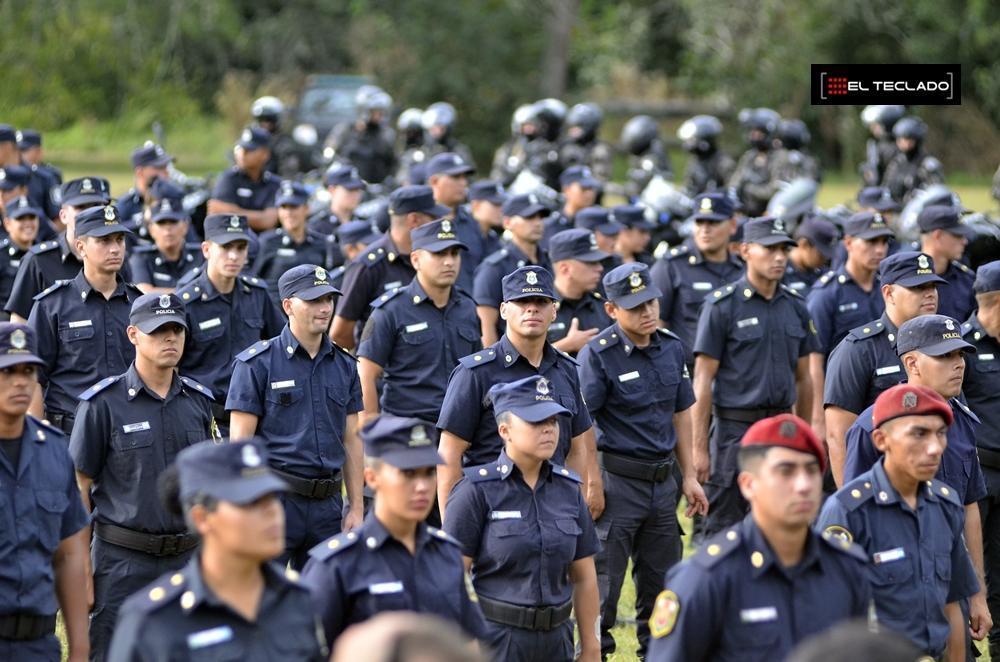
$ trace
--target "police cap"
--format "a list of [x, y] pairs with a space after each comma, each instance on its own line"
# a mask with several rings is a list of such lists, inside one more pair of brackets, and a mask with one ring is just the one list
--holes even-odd
[[555, 291], [552, 274], [545, 268], [533, 265], [521, 267], [505, 276], [502, 280], [503, 301], [514, 301], [528, 298], [543, 297], [558, 301], [559, 297]]
[[85, 205], [106, 204], [110, 201], [110, 185], [106, 179], [99, 177], [84, 177], [68, 181], [62, 186], [61, 193], [62, 205], [80, 207]]
[[976, 352], [976, 347], [962, 339], [960, 323], [949, 317], [937, 314], [931, 315], [921, 315], [904, 322], [898, 329], [896, 345], [897, 354], [901, 356], [911, 351], [919, 351], [930, 356], [940, 356], [959, 349], [965, 352]]
[[595, 189], [600, 187], [600, 182], [594, 177], [590, 168], [583, 165], [576, 165], [565, 169], [559, 177], [559, 181], [561, 188], [565, 188], [570, 185], [575, 183], [586, 189]]
[[743, 233], [742, 242], [747, 243], [755, 243], [765, 246], [771, 246], [781, 244], [795, 245], [795, 241], [787, 234], [787, 228], [783, 219], [772, 217], [750, 218], [743, 227]]
[[389, 414], [383, 414], [363, 425], [360, 433], [366, 457], [375, 458], [403, 470], [437, 466], [445, 463], [436, 449], [437, 431], [435, 427], [417, 418], [401, 417]]
[[151, 334], [165, 324], [170, 323], [178, 324], [187, 331], [188, 327], [185, 317], [185, 307], [178, 295], [163, 293], [149, 293], [141, 296], [134, 301], [131, 308], [129, 318], [130, 325], [135, 326], [145, 334]]
[[598, 262], [607, 258], [609, 254], [599, 249], [594, 233], [589, 230], [581, 228], [574, 228], [559, 232], [551, 237], [549, 244], [549, 257], [553, 263], [564, 260], [571, 259], [587, 262]]
[[535, 193], [509, 196], [503, 204], [502, 209], [502, 215], [505, 217], [513, 217], [530, 218], [536, 215], [548, 216], [551, 211], [539, 198]]
[[173, 161], [173, 157], [166, 153], [162, 146], [151, 141], [147, 141], [140, 147], [135, 149], [131, 155], [131, 162], [133, 167], [164, 167]]
[[445, 218], [421, 226], [411, 231], [411, 246], [413, 250], [421, 249], [434, 253], [456, 246], [468, 251], [468, 246], [458, 239], [452, 220]]
[[304, 186], [296, 182], [289, 180], [284, 180], [281, 183], [275, 199], [275, 206], [280, 207], [285, 205], [296, 206], [301, 206], [306, 204], [310, 195]]
[[19, 187], [23, 187], [27, 186], [30, 178], [30, 171], [27, 167], [19, 165], [11, 165], [0, 168], [0, 190], [9, 191]]
[[400, 216], [412, 213], [422, 213], [436, 219], [450, 214], [450, 209], [435, 202], [432, 189], [427, 185], [402, 186], [389, 195], [389, 210], [392, 215]]
[[615, 236], [620, 233], [623, 227], [620, 223], [611, 220], [609, 209], [598, 206], [591, 206], [578, 211], [574, 219], [577, 226], [588, 230], [601, 233], [606, 236]]
[[26, 363], [40, 365], [45, 365], [44, 361], [36, 356], [37, 347], [34, 330], [24, 324], [5, 322], [0, 322], [0, 368], [5, 368], [15, 365]]
[[613, 269], [604, 276], [603, 282], [607, 298], [616, 305], [626, 309], [632, 309], [648, 301], [661, 297], [662, 293], [656, 285], [652, 283], [649, 268], [646, 264], [636, 262], [623, 264]]
[[340, 295], [342, 293], [330, 283], [328, 272], [321, 266], [310, 264], [304, 264], [290, 268], [281, 275], [278, 280], [279, 297], [283, 300], [294, 297], [307, 301], [312, 301], [328, 294]]
[[450, 176], [466, 175], [474, 172], [475, 168], [464, 160], [460, 155], [452, 152], [443, 152], [432, 157], [426, 164], [426, 177], [429, 178], [435, 175], [442, 174]]
[[181, 500], [185, 501], [196, 495], [203, 494], [219, 500], [241, 505], [249, 504], [263, 496], [288, 490], [287, 484], [273, 473], [267, 465], [267, 451], [263, 441], [256, 437], [243, 441], [217, 444], [211, 441], [202, 442], [183, 449], [178, 455], [176, 460], [179, 478]]
[[910, 251], [905, 251], [892, 254], [883, 259], [879, 266], [879, 280], [881, 284], [896, 284], [906, 287], [916, 287], [928, 283], [946, 283], [944, 279], [934, 273], [934, 266], [933, 259], [925, 253]]
[[331, 167], [324, 176], [324, 185], [329, 186], [341, 186], [351, 190], [356, 190], [365, 188], [365, 184], [356, 168], [352, 166], [342, 165]]
[[488, 395], [497, 416], [509, 412], [521, 419], [530, 423], [538, 423], [558, 415], [567, 415], [571, 413], [554, 398], [549, 380], [543, 376], [534, 375], [507, 383], [497, 383], [490, 388]]
[[378, 233], [373, 228], [369, 222], [360, 220], [347, 222], [338, 227], [336, 231], [340, 244], [343, 245], [351, 244], [360, 242], [366, 244], [370, 243], [378, 237]]
[[117, 207], [111, 203], [103, 206], [90, 207], [82, 211], [76, 216], [74, 233], [77, 238], [86, 236], [101, 237], [117, 233], [132, 234], [131, 230], [123, 224]]
[[977, 270], [973, 288], [976, 293], [984, 293], [996, 291], [1000, 291], [1000, 259], [980, 265]]
[[704, 194], [695, 198], [694, 205], [695, 210], [691, 217], [696, 221], [703, 220], [718, 222], [729, 220], [733, 217], [735, 211], [732, 200], [727, 194], [719, 192], [713, 192]]
[[244, 216], [236, 214], [213, 214], [206, 217], [204, 223], [204, 232], [206, 240], [220, 245], [224, 245], [240, 240], [250, 242], [248, 219]]
[[619, 223], [627, 228], [642, 230], [651, 230], [655, 228], [655, 224], [646, 219], [646, 209], [638, 205], [620, 205], [612, 208], [609, 218], [613, 221]]
[[497, 181], [491, 180], [480, 180], [470, 185], [468, 195], [470, 201], [483, 200], [498, 205], [502, 205], [506, 197], [503, 185]]
[[46, 218], [44, 213], [38, 208], [25, 196], [21, 196], [7, 203], [6, 208], [7, 216], [12, 219], [18, 219], [27, 216], [35, 216], [41, 220]]
[[920, 211], [917, 221], [921, 233], [928, 233], [938, 229], [945, 230], [951, 234], [970, 239], [976, 234], [973, 228], [961, 222], [960, 215], [960, 210], [954, 207], [942, 205], [929, 205]]

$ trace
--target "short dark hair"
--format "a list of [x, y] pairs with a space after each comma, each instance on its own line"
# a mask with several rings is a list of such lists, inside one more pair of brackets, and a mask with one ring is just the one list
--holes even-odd
[[748, 446], [741, 446], [738, 451], [738, 467], [740, 471], [750, 471], [755, 468], [758, 463], [763, 460], [767, 453], [774, 446], [755, 444]]

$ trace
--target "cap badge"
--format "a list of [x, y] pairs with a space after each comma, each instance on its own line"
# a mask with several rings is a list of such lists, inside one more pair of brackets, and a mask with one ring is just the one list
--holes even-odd
[[441, 224], [441, 228], [444, 233], [450, 233], [452, 232], [451, 223], [449, 220], [444, 220]]
[[162, 147], [159, 145], [155, 145], [154, 151], [156, 155], [161, 157], [164, 155], [164, 151]]
[[22, 133], [19, 129], [15, 134], [15, 138], [17, 142], [23, 142], [23, 135]]
[[533, 271], [527, 271], [525, 278], [527, 285], [536, 285], [538, 282], [537, 274]]
[[779, 436], [790, 439], [794, 438], [796, 435], [796, 425], [791, 421], [785, 421], [780, 424], [779, 429]]
[[18, 207], [24, 209], [22, 208], [26, 208], [29, 206], [29, 202], [27, 198], [23, 197], [19, 199], [18, 203]]
[[0, 169], [0, 181], [2, 181], [6, 179], [6, 169]]
[[360, 179], [360, 175], [357, 169], [355, 168], [351, 168], [350, 171], [350, 175], [351, 179]]
[[314, 272], [315, 278], [318, 280], [323, 281], [327, 281], [327, 274], [326, 270], [322, 267], [317, 267]]
[[244, 466], [253, 468], [261, 465], [262, 459], [254, 446], [249, 444], [244, 444], [241, 450], [241, 459], [244, 465]]
[[629, 277], [629, 285], [633, 288], [638, 288], [642, 286], [642, 279], [641, 275], [637, 272], [633, 272]]
[[428, 445], [431, 443], [428, 437], [424, 425], [416, 425], [411, 430], [410, 440], [407, 444], [411, 447], [422, 446]]
[[235, 215], [234, 215], [230, 217], [230, 227], [234, 228], [238, 228], [240, 225], [239, 217]]
[[11, 334], [10, 339], [10, 343], [13, 348], [19, 350], [24, 349], [27, 345], [27, 338], [25, 332], [21, 329], [15, 329]]
[[929, 269], [930, 267], [929, 261], [926, 255], [921, 254], [917, 259], [917, 264], [920, 269]]
[[84, 178], [81, 184], [81, 192], [93, 192], [93, 184], [89, 178]]
[[114, 206], [109, 205], [104, 208], [104, 218], [108, 221], [114, 221], [116, 216]]
[[168, 294], [164, 294], [159, 297], [159, 308], [170, 308], [171, 306], [170, 296]]
[[953, 322], [951, 319], [947, 319], [946, 321], [945, 319], [945, 326], [948, 331], [954, 331], [955, 327]]
[[244, 130], [241, 136], [241, 142], [251, 142], [253, 137], [251, 131], [248, 129]]
[[878, 226], [880, 227], [884, 225], [884, 219], [880, 213], [875, 213], [874, 216], [872, 225], [873, 227]]
[[712, 202], [711, 198], [705, 197], [701, 200], [700, 211], [705, 212], [712, 212]]
[[165, 212], [169, 212], [173, 211], [171, 203], [169, 199], [165, 199], [161, 202], [161, 206], [160, 210]]
[[549, 383], [547, 379], [543, 377], [540, 377], [537, 382], [536, 386], [536, 390], [538, 394], [544, 396], [548, 395], [550, 391], [549, 387]]
[[779, 218], [774, 220], [773, 224], [773, 228], [775, 232], [780, 233], [785, 233], [784, 220]]
[[580, 172], [581, 178], [592, 178], [592, 173], [590, 169], [586, 167], [583, 167]]
[[598, 248], [597, 243], [596, 236], [592, 233], [591, 232], [588, 236], [589, 241], [591, 249], [596, 249]]
[[912, 392], [908, 392], [903, 395], [902, 401], [902, 405], [904, 409], [914, 409], [917, 405], [917, 395]]
[[531, 205], [537, 205], [538, 203], [538, 198], [535, 194], [531, 194], [528, 196], [528, 200]]

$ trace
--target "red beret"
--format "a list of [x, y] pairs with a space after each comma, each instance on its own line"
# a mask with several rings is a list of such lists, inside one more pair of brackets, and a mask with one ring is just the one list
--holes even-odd
[[755, 422], [745, 433], [741, 441], [741, 446], [777, 446], [814, 455], [819, 461], [821, 470], [825, 472], [827, 456], [825, 448], [810, 426], [802, 419], [792, 414], [782, 414]]
[[873, 412], [873, 424], [876, 428], [893, 419], [906, 416], [933, 415], [938, 415], [942, 417], [947, 425], [951, 425], [954, 417], [951, 407], [939, 394], [927, 387], [903, 383], [895, 386], [880, 394], [875, 402]]

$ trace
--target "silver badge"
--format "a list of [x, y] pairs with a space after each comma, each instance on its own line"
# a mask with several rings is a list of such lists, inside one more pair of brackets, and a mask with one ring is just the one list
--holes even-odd
[[107, 205], [104, 210], [104, 218], [108, 221], [114, 221], [116, 217], [115, 209], [112, 205]]
[[917, 405], [917, 395], [912, 392], [908, 392], [903, 395], [902, 401], [902, 405], [904, 409], [914, 409]]
[[27, 340], [26, 333], [21, 329], [16, 329], [11, 333], [10, 342], [12, 347], [19, 350], [24, 349], [27, 345]]
[[704, 197], [701, 202], [700, 211], [705, 212], [712, 212], [712, 199], [708, 197]]
[[0, 169], [0, 181], [4, 181], [6, 178], [6, 169]]
[[161, 207], [160, 211], [169, 212], [173, 211], [171, 203], [169, 199], [164, 199], [161, 203]]
[[162, 294], [159, 299], [159, 308], [171, 308], [171, 303], [170, 296], [167, 294]]
[[784, 220], [779, 218], [774, 220], [773, 225], [774, 231], [778, 233], [785, 233]]
[[431, 443], [429, 438], [423, 425], [416, 425], [411, 430], [410, 440], [408, 444], [410, 447], [423, 446], [428, 445]]
[[548, 395], [550, 391], [549, 387], [549, 383], [547, 379], [543, 377], [539, 377], [536, 384], [536, 390], [538, 394], [543, 396]]
[[954, 331], [955, 327], [953, 322], [950, 318], [945, 321], [945, 326], [948, 331]]
[[538, 197], [534, 194], [530, 194], [528, 197], [529, 203], [532, 205], [537, 205], [538, 203]]
[[538, 282], [537, 274], [533, 271], [528, 271], [525, 277], [527, 285], [536, 285]]
[[240, 221], [238, 216], [234, 215], [230, 217], [230, 227], [234, 228], [238, 228], [240, 225]]
[[598, 248], [597, 243], [596, 236], [592, 233], [591, 232], [588, 236], [591, 249], [595, 249], [596, 250]]
[[642, 280], [641, 275], [637, 272], [633, 272], [629, 277], [629, 285], [634, 288], [642, 287]]
[[84, 178], [81, 185], [81, 192], [93, 192], [93, 186], [91, 180], [88, 178]]
[[256, 448], [248, 443], [245, 443], [241, 450], [241, 457], [243, 465], [251, 468], [260, 466], [262, 464], [262, 460]]
[[322, 267], [317, 267], [314, 272], [316, 279], [323, 281], [327, 280], [327, 274], [326, 270]]
[[247, 143], [251, 142], [253, 137], [251, 131], [247, 129], [243, 131], [241, 137], [241, 141]]
[[926, 255], [922, 254], [918, 256], [917, 263], [919, 269], [929, 269], [930, 267], [929, 261]]
[[18, 203], [18, 207], [24, 209], [22, 208], [26, 208], [29, 206], [29, 202], [27, 198], [23, 197], [19, 199]]
[[451, 233], [452, 231], [451, 222], [448, 220], [443, 220], [441, 224], [441, 228], [444, 233]]
[[880, 213], [875, 213], [874, 215], [873, 226], [880, 226], [884, 225], [884, 219]]

